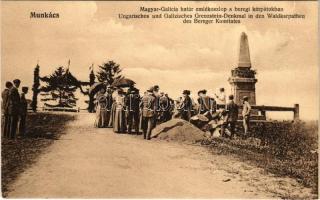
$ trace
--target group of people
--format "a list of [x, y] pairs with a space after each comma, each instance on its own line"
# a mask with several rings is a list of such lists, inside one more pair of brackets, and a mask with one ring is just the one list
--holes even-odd
[[108, 127], [113, 129], [114, 132], [119, 133], [139, 134], [141, 129], [145, 139], [150, 139], [151, 135], [151, 130], [155, 127], [157, 123], [166, 122], [172, 118], [174, 101], [166, 94], [162, 93], [159, 94], [159, 86], [156, 85], [147, 90], [141, 98], [138, 88], [130, 87], [126, 93], [122, 88], [115, 89], [110, 87], [104, 88], [103, 86], [96, 95], [95, 101], [96, 109], [96, 114], [95, 127], [102, 128]]
[[[122, 88], [113, 89], [109, 87], [101, 89], [96, 95], [95, 101], [96, 109], [96, 115], [95, 126], [99, 128], [104, 128], [106, 127], [113, 128], [114, 132], [119, 133], [127, 133], [132, 134], [134, 129], [134, 134], [139, 134], [141, 129], [143, 133], [144, 139], [150, 139], [152, 130], [157, 124], [165, 122], [175, 117], [179, 117], [187, 121], [191, 121], [192, 117], [199, 114], [205, 116], [210, 121], [218, 116], [222, 116], [224, 122], [222, 126], [222, 132], [229, 126], [232, 137], [235, 133], [235, 127], [238, 116], [239, 108], [234, 100], [234, 96], [230, 95], [227, 102], [224, 88], [220, 88], [218, 94], [216, 94], [212, 97], [206, 95], [207, 91], [203, 90], [198, 91], [198, 97], [196, 102], [190, 97], [191, 93], [189, 90], [184, 90], [181, 97], [175, 101], [171, 99], [168, 95], [163, 92], [159, 93], [159, 86], [157, 85], [149, 88], [141, 98], [138, 88], [130, 87], [126, 93]], [[247, 135], [249, 127], [249, 122], [251, 107], [248, 100], [248, 96], [243, 97], [243, 107], [242, 111], [244, 130], [244, 135]]]
[[[212, 96], [207, 96], [207, 90], [202, 90], [198, 91], [197, 103], [193, 102], [193, 101], [190, 97], [190, 90], [183, 90], [183, 96], [178, 103], [178, 110], [180, 110], [181, 118], [187, 121], [190, 121], [191, 117], [197, 114], [200, 114], [204, 116], [210, 121], [214, 119], [220, 118], [223, 122], [221, 130], [223, 136], [226, 127], [230, 127], [231, 137], [235, 136], [235, 130], [237, 119], [238, 121], [239, 106], [235, 103], [233, 95], [229, 95], [227, 102], [226, 97], [224, 88], [220, 88], [219, 93]], [[243, 106], [242, 111], [243, 122], [244, 132], [243, 136], [245, 137], [248, 135], [249, 127], [249, 123], [251, 110], [251, 106], [249, 102], [249, 97], [245, 95], [242, 99]]]
[[25, 95], [28, 93], [28, 87], [22, 87], [21, 95], [19, 92], [19, 89], [21, 81], [18, 79], [16, 79], [11, 82], [7, 81], [5, 84], [5, 88], [2, 93], [2, 114], [3, 120], [2, 129], [3, 137], [10, 139], [17, 139], [17, 131], [22, 137], [26, 136], [26, 121], [28, 105]]

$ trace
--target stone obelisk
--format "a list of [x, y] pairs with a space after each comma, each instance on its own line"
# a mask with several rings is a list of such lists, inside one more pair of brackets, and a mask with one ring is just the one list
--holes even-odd
[[228, 81], [231, 85], [231, 92], [234, 96], [235, 102], [239, 105], [241, 105], [244, 96], [248, 96], [249, 97], [249, 101], [251, 105], [256, 105], [256, 101], [255, 84], [258, 81], [255, 77], [255, 71], [251, 69], [251, 64], [249, 46], [247, 34], [243, 32], [241, 35], [240, 39], [240, 43], [239, 58], [238, 66], [231, 70], [231, 76]]
[[249, 68], [251, 68], [250, 54], [249, 47], [248, 39], [247, 35], [243, 32], [241, 35], [240, 39], [240, 43], [239, 58], [238, 67]]

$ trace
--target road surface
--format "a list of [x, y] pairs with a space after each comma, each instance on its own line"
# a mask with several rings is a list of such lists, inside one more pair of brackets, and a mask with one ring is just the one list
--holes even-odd
[[10, 186], [9, 198], [29, 197], [40, 198], [121, 198], [254, 198], [272, 198], [295, 194], [301, 197], [310, 194], [311, 190], [301, 187], [294, 179], [276, 177], [271, 174], [266, 174], [264, 170], [244, 163], [231, 156], [215, 155], [211, 153], [204, 147], [172, 143], [156, 140], [147, 141], [138, 136], [112, 133], [112, 129], [101, 129], [93, 128], [94, 114], [79, 114], [76, 120], [68, 124], [64, 135], [46, 150], [40, 157], [36, 163], [19, 176], [15, 182]]

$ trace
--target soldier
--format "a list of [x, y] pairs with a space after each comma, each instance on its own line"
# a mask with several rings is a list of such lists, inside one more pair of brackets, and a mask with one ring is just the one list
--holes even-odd
[[26, 122], [27, 113], [28, 105], [25, 95], [28, 93], [28, 87], [22, 87], [22, 93], [20, 99], [20, 113], [19, 130], [19, 134], [22, 136], [26, 136], [25, 128]]
[[16, 79], [12, 82], [14, 83], [14, 87], [12, 87], [9, 91], [9, 102], [8, 111], [10, 119], [10, 139], [15, 139], [16, 137], [16, 132], [19, 118], [20, 104], [20, 96], [18, 90], [19, 87], [21, 82], [19, 79]]
[[2, 93], [2, 105], [3, 121], [3, 125], [2, 123], [3, 129], [3, 135], [5, 138], [9, 138], [10, 122], [10, 118], [8, 113], [9, 99], [9, 92], [13, 85], [11, 82], [6, 82], [5, 87], [6, 85], [6, 87]]
[[247, 136], [249, 129], [250, 114], [251, 110], [251, 106], [248, 101], [249, 98], [246, 96], [244, 96], [243, 99], [243, 106], [242, 113], [243, 119], [244, 133], [244, 137], [248, 137]]
[[171, 117], [170, 111], [171, 113], [171, 107], [170, 100], [168, 96], [168, 94], [161, 93], [160, 99], [159, 100], [159, 104], [162, 115], [161, 113], [161, 122], [165, 122], [170, 120], [171, 119], [170, 115]]
[[190, 95], [190, 91], [188, 90], [184, 90], [183, 93], [183, 101], [181, 105], [180, 104], [181, 115], [181, 119], [183, 119], [187, 121], [190, 121], [191, 115], [192, 105], [192, 101], [189, 95]]
[[238, 117], [238, 106], [234, 101], [234, 97], [233, 95], [229, 95], [229, 101], [226, 106], [227, 116], [226, 122], [227, 123], [223, 124], [221, 132], [224, 133], [224, 129], [229, 125], [230, 125], [231, 138], [233, 138], [235, 134], [235, 128]]
[[175, 105], [174, 100], [167, 95], [169, 94], [165, 94], [165, 97], [168, 99], [170, 107], [169, 108], [166, 115], [166, 121], [168, 121], [172, 119], [172, 117]]
[[155, 98], [155, 106], [156, 112], [154, 116], [155, 120], [154, 118], [154, 126], [158, 125], [157, 124], [158, 115], [159, 117], [160, 115], [160, 108], [159, 103], [160, 105], [159, 101], [160, 97], [159, 92], [160, 89], [158, 85], [156, 85], [152, 87], [153, 89], [153, 95]]
[[156, 108], [156, 99], [153, 92], [154, 92], [154, 88], [152, 86], [151, 88], [147, 90], [148, 94], [142, 98], [142, 100], [140, 104], [140, 106], [142, 109], [142, 128], [144, 136], [144, 139], [150, 140], [151, 134], [151, 132], [154, 127], [155, 121], [154, 123], [155, 118]]
[[131, 134], [132, 132], [132, 126], [134, 126], [135, 132], [138, 136], [139, 132], [139, 111], [140, 99], [139, 90], [135, 88], [133, 88], [128, 91], [128, 93], [129, 93], [126, 98], [127, 116], [128, 129], [128, 133]]

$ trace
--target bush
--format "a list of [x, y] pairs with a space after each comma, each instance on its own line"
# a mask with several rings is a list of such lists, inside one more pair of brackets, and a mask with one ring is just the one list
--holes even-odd
[[[300, 121], [294, 122], [282, 121], [284, 122], [274, 121], [262, 122], [252, 123], [251, 130], [251, 136], [255, 137], [245, 140], [236, 139], [234, 140], [230, 140], [222, 138], [214, 141], [212, 145], [215, 152], [222, 153], [230, 153], [237, 154], [241, 160], [248, 160], [272, 173], [283, 176], [289, 176], [296, 179], [305, 186], [312, 187], [314, 193], [318, 193], [318, 122], [306, 122]], [[238, 136], [242, 131], [242, 127], [240, 123], [237, 127]]]

